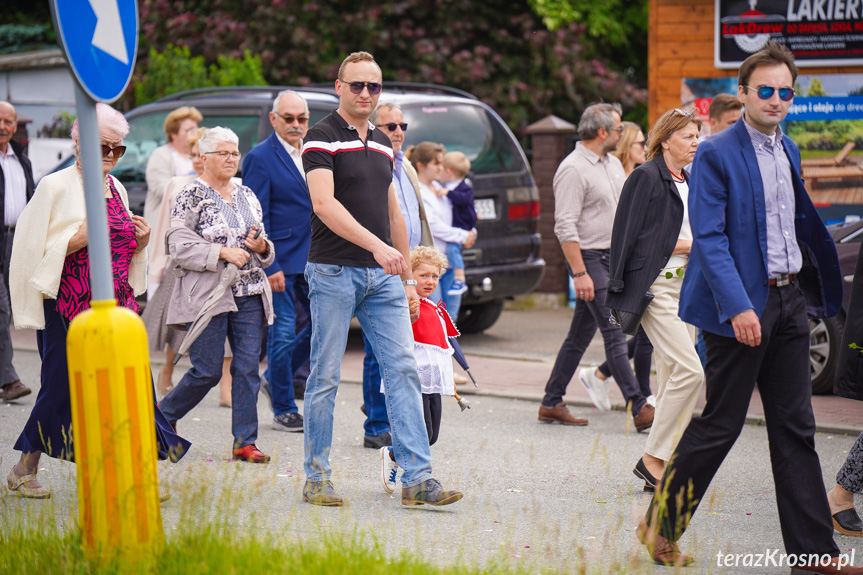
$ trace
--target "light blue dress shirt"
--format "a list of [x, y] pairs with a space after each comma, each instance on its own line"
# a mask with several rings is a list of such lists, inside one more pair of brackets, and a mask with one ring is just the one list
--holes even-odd
[[416, 192], [402, 165], [404, 158], [403, 152], [401, 150], [395, 154], [394, 164], [393, 179], [396, 192], [396, 196], [405, 222], [410, 249], [412, 250], [420, 244], [421, 238], [421, 227], [418, 201]]

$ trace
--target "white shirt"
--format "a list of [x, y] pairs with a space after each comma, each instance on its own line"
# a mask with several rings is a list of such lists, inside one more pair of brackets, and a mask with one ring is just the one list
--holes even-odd
[[4, 226], [15, 226], [20, 215], [26, 206], [27, 202], [26, 193], [26, 179], [23, 167], [11, 144], [7, 144], [6, 154], [0, 153], [0, 165], [2, 169], [5, 185], [4, 212]]
[[452, 204], [446, 196], [437, 196], [427, 185], [420, 182], [420, 189], [429, 225], [432, 233], [436, 248], [446, 254], [446, 243], [452, 243], [463, 244], [467, 239], [469, 232], [452, 226]]
[[[679, 182], [675, 180], [676, 185], [680, 196], [683, 202], [684, 210], [683, 220], [681, 226], [678, 239], [681, 240], [692, 241], [693, 238], [689, 219], [688, 196], [689, 190], [688, 185], [685, 181]], [[678, 268], [686, 266], [688, 262], [688, 255], [679, 254], [670, 256], [665, 271], [674, 271]]]
[[305, 177], [301, 151], [302, 149], [302, 140], [300, 140], [299, 148], [294, 147], [276, 133], [276, 135], [279, 141], [288, 153], [295, 164], [300, 174]]

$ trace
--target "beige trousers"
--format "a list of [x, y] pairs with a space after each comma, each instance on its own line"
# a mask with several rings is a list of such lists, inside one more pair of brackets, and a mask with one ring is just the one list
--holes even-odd
[[683, 432], [689, 423], [704, 381], [704, 371], [694, 346], [697, 337], [697, 328], [684, 322], [678, 316], [680, 290], [683, 280], [677, 277], [666, 279], [662, 274], [649, 289], [655, 296], [643, 316], [642, 325], [654, 348], [654, 360], [657, 368], [658, 388], [655, 417], [645, 448], [645, 453], [668, 462]]

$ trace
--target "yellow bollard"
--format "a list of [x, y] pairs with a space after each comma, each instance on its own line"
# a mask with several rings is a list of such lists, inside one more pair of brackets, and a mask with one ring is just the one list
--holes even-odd
[[111, 301], [91, 301], [91, 309], [83, 312], [71, 322], [67, 337], [67, 349], [71, 398], [74, 453], [77, 468], [79, 519], [85, 549], [92, 554], [106, 556], [119, 552], [126, 558], [144, 560], [157, 554], [164, 542], [159, 503], [159, 494], [156, 464], [157, 457], [152, 390], [146, 330], [139, 315]]

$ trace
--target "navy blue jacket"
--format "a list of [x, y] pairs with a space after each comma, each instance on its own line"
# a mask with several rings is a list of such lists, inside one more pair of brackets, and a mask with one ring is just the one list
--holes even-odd
[[275, 247], [276, 260], [263, 271], [269, 276], [281, 271], [287, 274], [304, 274], [311, 238], [311, 221], [312, 205], [305, 178], [274, 133], [249, 152], [243, 163], [243, 184], [249, 187], [257, 196], [262, 206], [264, 228]]
[[448, 197], [453, 207], [453, 217], [452, 226], [469, 231], [475, 228], [477, 221], [477, 216], [474, 204], [474, 191], [466, 177], [453, 189], [448, 192]]

